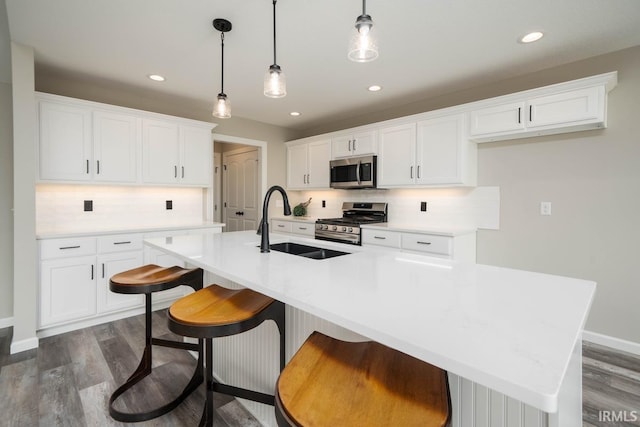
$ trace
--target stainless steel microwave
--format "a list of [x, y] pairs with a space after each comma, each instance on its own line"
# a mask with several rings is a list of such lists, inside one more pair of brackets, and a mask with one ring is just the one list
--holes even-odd
[[353, 189], [376, 188], [377, 160], [377, 156], [364, 156], [362, 157], [354, 157], [330, 161], [330, 187], [338, 189]]

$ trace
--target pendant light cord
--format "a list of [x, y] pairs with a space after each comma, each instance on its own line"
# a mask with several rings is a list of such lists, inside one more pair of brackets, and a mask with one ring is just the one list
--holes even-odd
[[363, 5], [362, 9], [363, 7], [363, 13], [361, 14], [366, 15], [366, 0], [363, 0]]
[[277, 66], [276, 57], [276, 1], [278, 0], [273, 0], [273, 43], [274, 49], [273, 47], [274, 55], [274, 59], [273, 64]]
[[221, 93], [224, 94], [224, 32], [221, 32]]

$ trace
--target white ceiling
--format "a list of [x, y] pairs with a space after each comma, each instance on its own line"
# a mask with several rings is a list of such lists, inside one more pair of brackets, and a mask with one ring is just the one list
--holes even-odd
[[[177, 102], [193, 101], [211, 104], [220, 89], [220, 35], [210, 24], [215, 17], [232, 21], [233, 30], [225, 36], [225, 91], [232, 102], [232, 115], [296, 129], [304, 129], [409, 103], [444, 93], [480, 85], [640, 44], [640, 0], [371, 0], [366, 4], [379, 36], [380, 58], [372, 63], [352, 63], [345, 57], [349, 33], [362, 7], [361, 0], [280, 0], [277, 4], [278, 62], [287, 76], [288, 95], [281, 99], [268, 99], [262, 95], [263, 76], [272, 61], [272, 1], [264, 0], [6, 0], [11, 40], [34, 47], [37, 68], [56, 70], [126, 85], [143, 91], [156, 90], [175, 96]], [[546, 35], [541, 41], [527, 45], [516, 42], [519, 37], [532, 30], [542, 30]], [[146, 76], [152, 73], [162, 74], [168, 79], [163, 83], [151, 82]], [[382, 92], [370, 93], [365, 89], [373, 83], [383, 86]], [[297, 118], [290, 117], [288, 113], [295, 110], [303, 114]]]

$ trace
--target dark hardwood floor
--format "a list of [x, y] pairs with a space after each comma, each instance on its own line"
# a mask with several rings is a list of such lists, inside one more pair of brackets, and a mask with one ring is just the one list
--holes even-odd
[[[142, 315], [42, 339], [38, 349], [9, 356], [11, 328], [0, 329], [0, 426], [119, 426], [128, 425], [114, 420], [108, 414], [108, 399], [115, 388], [124, 382], [137, 366], [144, 346], [144, 316]], [[195, 359], [187, 351], [153, 346], [153, 372], [121, 397], [116, 403], [121, 411], [144, 411], [158, 406], [169, 396], [177, 396], [188, 382], [195, 366]], [[203, 384], [173, 411], [161, 417], [145, 422], [128, 424], [132, 426], [197, 426], [201, 416], [205, 397]], [[217, 410], [214, 426], [261, 426], [235, 399], [228, 396], [216, 394], [214, 400]], [[182, 339], [167, 330], [165, 310], [153, 313], [154, 336], [169, 339]]]
[[[108, 414], [107, 403], [112, 391], [125, 380], [136, 367], [143, 349], [145, 318], [141, 315], [48, 338], [41, 339], [40, 348], [9, 356], [11, 328], [0, 329], [0, 426], [121, 426], [125, 424], [114, 421]], [[584, 427], [640, 426], [640, 357], [585, 342], [583, 346], [583, 415]], [[154, 346], [154, 371], [150, 376], [137, 385], [118, 401], [119, 409], [132, 411], [150, 409], [169, 396], [176, 396], [189, 380], [195, 363], [194, 359], [184, 351]], [[204, 385], [171, 413], [147, 422], [130, 424], [134, 426], [194, 426], [198, 424], [204, 401]], [[217, 417], [215, 425], [221, 427], [261, 425], [235, 400], [225, 395], [216, 395]], [[164, 310], [153, 314], [154, 336], [170, 339], [180, 339], [167, 330]]]

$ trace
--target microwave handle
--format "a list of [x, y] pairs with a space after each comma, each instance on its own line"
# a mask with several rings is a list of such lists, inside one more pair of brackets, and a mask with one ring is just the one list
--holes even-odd
[[356, 169], [356, 173], [358, 185], [362, 184], [361, 183], [361, 178], [360, 174], [361, 166], [361, 161], [358, 161], [357, 167]]

